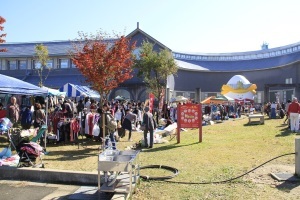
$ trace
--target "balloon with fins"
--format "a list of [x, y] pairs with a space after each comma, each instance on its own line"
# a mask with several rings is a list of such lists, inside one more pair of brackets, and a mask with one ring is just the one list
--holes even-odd
[[222, 86], [221, 93], [221, 94], [232, 98], [235, 99], [236, 102], [244, 102], [248, 101], [253, 102], [257, 87], [256, 84], [254, 84], [250, 83], [248, 79], [241, 75], [235, 75], [229, 80], [227, 84]]

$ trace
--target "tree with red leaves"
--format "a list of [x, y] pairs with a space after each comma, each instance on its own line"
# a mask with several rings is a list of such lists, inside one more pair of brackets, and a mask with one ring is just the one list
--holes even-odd
[[[7, 21], [2, 17], [0, 15], [0, 31], [3, 31], [4, 29], [5, 28], [1, 25]], [[4, 34], [0, 34], [0, 44], [5, 42], [6, 41], [2, 38], [6, 37], [6, 34], [2, 33]], [[1, 49], [0, 47], [0, 52], [5, 52], [8, 50], [4, 49]]]
[[117, 37], [117, 39], [106, 39], [103, 37], [104, 33], [98, 33], [98, 36], [93, 36], [81, 35], [81, 39], [74, 43], [74, 50], [76, 51], [71, 53], [72, 59], [73, 62], [82, 74], [86, 79], [86, 82], [90, 84], [94, 90], [98, 91], [101, 95], [100, 100], [101, 105], [109, 93], [113, 89], [119, 86], [119, 84], [131, 78], [132, 78], [132, 66], [134, 62], [133, 59], [132, 52], [135, 48], [135, 43], [131, 44], [129, 40], [125, 36]]

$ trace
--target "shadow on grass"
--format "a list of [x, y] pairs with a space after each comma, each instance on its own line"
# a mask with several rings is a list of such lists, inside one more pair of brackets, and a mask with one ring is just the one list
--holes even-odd
[[[66, 150], [62, 151], [58, 150], [57, 151], [52, 149], [50, 150], [49, 151], [47, 155], [45, 155], [44, 160], [49, 160], [62, 161], [66, 161], [79, 160], [87, 157], [96, 156], [98, 155], [98, 152], [95, 152], [96, 149], [86, 148], [82, 149], [72, 150]], [[59, 156], [61, 157], [58, 157]]]
[[279, 130], [282, 131], [278, 134], [274, 136], [276, 137], [284, 137], [289, 136], [294, 134], [296, 133], [294, 133], [287, 127], [288, 128], [283, 128]]
[[173, 149], [182, 147], [186, 146], [190, 146], [195, 145], [200, 143], [198, 142], [193, 142], [195, 143], [185, 144], [185, 145], [174, 143], [176, 144], [171, 144], [163, 146], [157, 147], [154, 146], [154, 147], [150, 149], [148, 148], [139, 147], [135, 149], [137, 150], [146, 150], [142, 152], [152, 152], [161, 151]]
[[252, 126], [265, 125], [260, 123], [261, 122], [250, 122], [252, 123], [247, 123], [243, 125], [246, 126]]
[[280, 190], [281, 191], [289, 193], [289, 192], [295, 188], [299, 187], [300, 186], [300, 182], [294, 182], [286, 181], [281, 184], [276, 186], [276, 188]]

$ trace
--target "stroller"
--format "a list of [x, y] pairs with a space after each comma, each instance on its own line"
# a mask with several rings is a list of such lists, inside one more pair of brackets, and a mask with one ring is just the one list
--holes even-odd
[[[40, 138], [45, 134], [46, 128], [47, 127], [42, 127], [37, 131], [36, 135], [30, 133], [30, 129], [26, 130], [20, 131], [18, 144], [16, 146], [16, 150], [20, 158], [19, 161], [18, 167], [39, 167], [44, 168], [44, 166], [43, 161], [41, 156], [44, 154], [43, 148], [37, 143]], [[39, 162], [37, 165], [37, 158], [39, 158]]]

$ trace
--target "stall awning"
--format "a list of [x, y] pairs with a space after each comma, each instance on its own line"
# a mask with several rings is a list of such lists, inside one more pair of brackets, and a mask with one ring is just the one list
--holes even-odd
[[86, 86], [77, 85], [69, 83], [67, 83], [59, 89], [59, 91], [64, 92], [65, 92], [67, 97], [71, 97], [86, 96], [94, 98], [100, 98], [100, 97], [99, 93], [94, 90], [93, 90]]
[[24, 81], [11, 77], [0, 74], [0, 93], [8, 94], [12, 94], [31, 95], [46, 95], [48, 94], [48, 90], [39, 87]]

